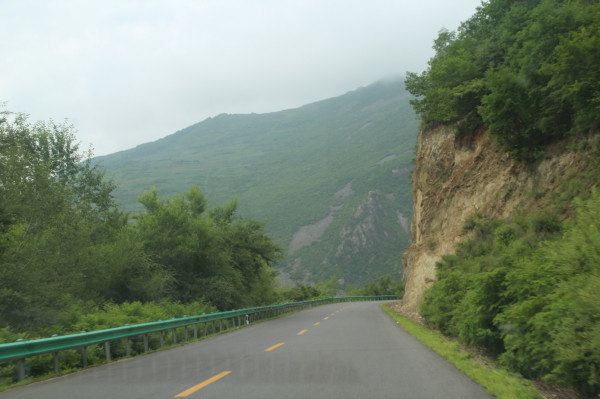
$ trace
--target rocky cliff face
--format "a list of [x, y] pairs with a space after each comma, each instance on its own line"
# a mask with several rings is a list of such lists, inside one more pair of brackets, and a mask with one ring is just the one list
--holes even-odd
[[[399, 277], [401, 270], [400, 258], [403, 248], [409, 237], [410, 197], [408, 190], [398, 190], [394, 185], [379, 184], [360, 197], [354, 192], [349, 184], [344, 187], [346, 194], [342, 196], [340, 191], [336, 193], [334, 203], [325, 217], [308, 226], [303, 226], [296, 232], [288, 249], [291, 260], [280, 275], [282, 282], [295, 281], [311, 282], [311, 275], [318, 275], [319, 270], [336, 270], [335, 274], [340, 284], [360, 285], [361, 282], [373, 280], [387, 274]], [[408, 172], [402, 179], [404, 186], [408, 186]], [[315, 263], [307, 263], [304, 259], [313, 259]], [[389, 175], [395, 178], [398, 176], [390, 170]]]
[[413, 176], [413, 202], [412, 241], [404, 256], [405, 296], [398, 309], [412, 318], [419, 319], [418, 308], [425, 290], [436, 280], [436, 264], [443, 255], [453, 253], [457, 244], [465, 238], [463, 227], [466, 220], [476, 214], [493, 217], [503, 218], [524, 210], [533, 210], [548, 206], [552, 197], [563, 191], [570, 179], [589, 167], [581, 151], [573, 150], [575, 143], [562, 143], [548, 150], [546, 158], [531, 167], [515, 160], [496, 143], [495, 139], [486, 132], [480, 132], [474, 136], [459, 141], [448, 127], [441, 127], [419, 133]]
[[402, 221], [405, 217], [394, 205], [396, 198], [393, 193], [384, 194], [377, 190], [367, 192], [367, 196], [356, 208], [351, 218], [342, 228], [339, 234], [339, 243], [336, 249], [334, 261], [343, 265], [350, 264], [358, 258], [363, 258], [362, 262], [368, 269], [375, 267], [377, 263], [382, 261], [381, 256], [378, 252], [381, 248], [381, 242], [396, 242], [399, 237], [408, 233], [407, 226], [403, 225]]

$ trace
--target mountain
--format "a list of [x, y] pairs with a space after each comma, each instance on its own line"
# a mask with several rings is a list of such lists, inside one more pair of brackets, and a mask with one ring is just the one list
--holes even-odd
[[298, 108], [263, 114], [222, 114], [205, 120], [156, 141], [95, 159], [119, 185], [115, 192], [116, 199], [125, 209], [138, 210], [137, 196], [154, 185], [162, 196], [180, 193], [194, 183], [201, 187], [212, 204], [222, 203], [233, 197], [240, 199], [240, 214], [264, 221], [269, 232], [284, 250], [286, 255], [280, 266], [281, 281], [316, 282], [335, 276], [344, 284], [358, 285], [386, 274], [401, 275], [401, 254], [408, 243], [412, 207], [410, 182], [411, 166], [418, 127], [416, 117], [409, 104], [410, 97], [400, 80], [380, 81], [336, 97], [309, 104]]

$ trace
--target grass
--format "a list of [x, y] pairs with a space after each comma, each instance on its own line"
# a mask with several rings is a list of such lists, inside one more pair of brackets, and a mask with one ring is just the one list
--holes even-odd
[[405, 330], [457, 368], [475, 382], [482, 386], [489, 393], [499, 399], [537, 399], [543, 397], [535, 387], [532, 382], [516, 374], [504, 369], [496, 367], [493, 363], [484, 361], [463, 348], [458, 342], [445, 336], [439, 332], [418, 324], [399, 314], [385, 303], [381, 308]]

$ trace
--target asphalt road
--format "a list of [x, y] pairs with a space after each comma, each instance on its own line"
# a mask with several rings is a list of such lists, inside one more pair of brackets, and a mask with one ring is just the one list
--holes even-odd
[[185, 346], [149, 354], [85, 370], [71, 375], [12, 389], [0, 394], [1, 399], [65, 399], [88, 398], [95, 399], [118, 398], [136, 399], [198, 398], [249, 399], [352, 398], [451, 399], [492, 398], [480, 387], [396, 325], [374, 302], [361, 302], [321, 306], [262, 323]]

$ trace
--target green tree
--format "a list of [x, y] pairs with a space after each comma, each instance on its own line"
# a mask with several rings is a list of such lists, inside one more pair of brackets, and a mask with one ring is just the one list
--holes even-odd
[[405, 86], [416, 97], [412, 103], [422, 120], [423, 127], [427, 128], [441, 123], [454, 125], [458, 133], [469, 133], [485, 124], [500, 143], [520, 158], [532, 159], [544, 145], [569, 134], [581, 134], [600, 127], [600, 61], [597, 49], [600, 44], [600, 3], [581, 0], [550, 0], [534, 1], [492, 0], [483, 4], [472, 17], [461, 25], [457, 32], [441, 31], [434, 43], [435, 54], [422, 74], [408, 73]]
[[0, 323], [19, 329], [32, 329], [70, 322], [68, 309], [82, 306], [89, 301], [93, 303], [138, 299], [146, 300], [160, 296], [170, 281], [170, 276], [148, 258], [127, 224], [127, 216], [116, 209], [111, 198], [112, 186], [78, 148], [71, 125], [48, 123], [29, 123], [24, 115], [15, 115], [4, 112], [0, 124]]
[[142, 239], [145, 251], [158, 263], [164, 266], [175, 279], [170, 295], [174, 299], [186, 302], [200, 298], [204, 298], [221, 309], [225, 309], [257, 303], [266, 303], [272, 301], [276, 296], [274, 288], [274, 274], [269, 266], [279, 257], [279, 250], [257, 222], [235, 217], [237, 206], [235, 201], [208, 212], [205, 199], [198, 187], [193, 187], [185, 194], [162, 201], [154, 188], [139, 197], [146, 211], [136, 216], [135, 226]]

